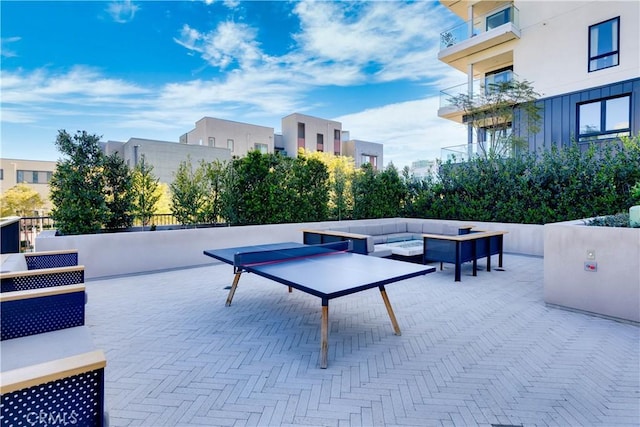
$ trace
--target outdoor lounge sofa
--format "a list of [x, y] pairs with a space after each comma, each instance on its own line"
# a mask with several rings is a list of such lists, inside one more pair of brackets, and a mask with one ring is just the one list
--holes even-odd
[[423, 263], [434, 262], [440, 262], [441, 271], [445, 262], [454, 264], [455, 268], [454, 281], [461, 281], [461, 267], [464, 262], [473, 262], [473, 276], [477, 275], [477, 263], [478, 259], [486, 258], [487, 270], [491, 271], [491, 257], [497, 254], [499, 258], [498, 263], [502, 268], [503, 256], [503, 237], [506, 232], [502, 231], [490, 231], [474, 230], [472, 225], [454, 226], [441, 222], [429, 220], [423, 221], [401, 221], [377, 224], [355, 225], [343, 227], [333, 227], [325, 229], [303, 229], [303, 244], [315, 244], [349, 240], [353, 241], [353, 252], [368, 255], [384, 257], [392, 257], [392, 251], [387, 244], [413, 240], [422, 240], [421, 259]]
[[376, 245], [381, 245], [403, 241], [416, 240], [422, 240], [422, 234], [456, 235], [468, 233], [472, 226], [463, 226], [457, 227], [435, 221], [399, 221], [386, 223], [363, 225], [339, 226], [325, 229], [303, 229], [303, 244], [315, 244], [349, 240], [353, 241], [353, 251], [360, 254], [387, 257], [391, 255], [391, 250], [382, 246], [376, 247]]
[[0, 362], [0, 382], [1, 418], [4, 425], [79, 425], [102, 426], [108, 422], [104, 406], [104, 370], [106, 363], [105, 354], [94, 346], [89, 330], [84, 324], [85, 304], [84, 268], [77, 265], [77, 251], [72, 251], [3, 255], [2, 263], [0, 303], [1, 329], [0, 351], [2, 355]]

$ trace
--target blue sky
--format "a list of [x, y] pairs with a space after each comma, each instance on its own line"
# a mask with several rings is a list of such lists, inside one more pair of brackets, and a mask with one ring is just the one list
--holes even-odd
[[465, 82], [465, 76], [437, 60], [440, 32], [457, 24], [455, 16], [435, 1], [290, 2], [286, 1], [42, 1], [1, 1], [1, 157], [56, 161], [59, 157], [53, 142], [59, 129], [84, 130], [108, 140], [125, 141], [132, 137], [177, 141], [179, 136], [192, 129], [198, 119], [207, 116], [272, 127], [280, 133], [281, 118], [295, 112], [340, 121], [352, 138], [383, 143], [385, 165], [391, 161], [400, 168], [416, 160], [439, 158], [441, 147], [466, 143], [466, 130], [461, 126], [437, 117], [440, 90]]

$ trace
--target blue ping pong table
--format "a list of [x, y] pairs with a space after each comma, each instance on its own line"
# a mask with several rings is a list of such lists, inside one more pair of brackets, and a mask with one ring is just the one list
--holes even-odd
[[288, 286], [290, 293], [292, 288], [322, 298], [320, 368], [326, 368], [328, 355], [328, 310], [329, 300], [373, 288], [378, 287], [392, 323], [396, 336], [401, 334], [399, 327], [385, 290], [385, 285], [433, 272], [435, 267], [357, 254], [349, 251], [351, 241], [314, 245], [305, 245], [291, 242], [209, 250], [205, 250], [204, 254], [234, 266], [235, 276], [225, 304], [230, 306], [241, 276], [243, 272], [253, 273]]

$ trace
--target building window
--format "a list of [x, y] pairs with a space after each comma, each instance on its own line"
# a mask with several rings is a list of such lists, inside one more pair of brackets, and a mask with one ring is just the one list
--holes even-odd
[[486, 31], [496, 28], [511, 21], [510, 17], [511, 13], [511, 8], [506, 8], [487, 17], [486, 20]]
[[208, 140], [208, 146], [210, 147], [214, 147], [215, 145], [215, 138], [213, 137], [209, 137]]
[[298, 138], [300, 139], [304, 139], [305, 137], [305, 124], [303, 123], [298, 122], [297, 126], [298, 128]]
[[630, 107], [631, 95], [625, 95], [619, 97], [603, 99], [578, 105], [578, 118], [579, 140], [581, 142], [603, 139], [613, 138], [630, 135]]
[[268, 145], [263, 143], [255, 143], [254, 146], [256, 151], [258, 151], [262, 154], [267, 154], [268, 152]]
[[324, 144], [323, 139], [324, 135], [322, 134], [317, 134], [317, 151], [322, 152], [324, 151]]
[[16, 183], [22, 183], [26, 182], [24, 176], [25, 176], [24, 171], [20, 170], [18, 170], [16, 176]]
[[619, 65], [619, 17], [617, 17], [589, 27], [589, 64], [588, 71], [590, 72]]
[[39, 173], [37, 171], [33, 171], [32, 174], [32, 183], [38, 183], [39, 181]]
[[227, 139], [227, 147], [232, 153], [234, 150], [234, 140], [232, 139]]
[[484, 83], [485, 93], [488, 94], [498, 91], [503, 88], [509, 83], [513, 80], [513, 66], [509, 66], [504, 68], [485, 73]]
[[4, 179], [4, 175], [3, 171], [4, 173], [3, 169], [0, 169], [0, 180], [3, 180]]
[[361, 165], [368, 164], [370, 164], [374, 170], [377, 170], [377, 156], [376, 156], [364, 154], [361, 157]]

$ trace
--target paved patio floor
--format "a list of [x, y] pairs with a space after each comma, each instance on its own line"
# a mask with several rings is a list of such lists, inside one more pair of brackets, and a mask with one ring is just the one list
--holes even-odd
[[106, 393], [111, 426], [245, 426], [315, 425], [320, 426], [467, 426], [478, 425], [569, 426], [640, 426], [640, 330], [638, 326], [545, 306], [543, 299], [543, 259], [505, 254], [504, 271], [480, 271], [478, 277], [471, 277], [470, 265], [464, 266], [462, 282], [454, 283], [452, 265], [445, 265], [445, 270], [386, 286], [403, 335], [395, 336], [379, 292], [374, 289], [334, 300], [330, 303], [329, 369], [319, 369], [320, 299], [298, 292], [288, 293], [286, 287], [254, 275], [243, 275], [231, 307], [224, 306], [233, 267], [221, 264], [197, 268], [87, 282], [89, 299], [86, 317], [97, 345], [105, 350], [107, 358]]

